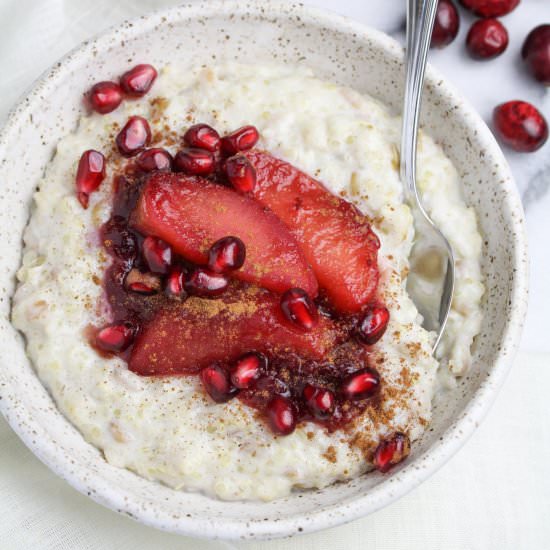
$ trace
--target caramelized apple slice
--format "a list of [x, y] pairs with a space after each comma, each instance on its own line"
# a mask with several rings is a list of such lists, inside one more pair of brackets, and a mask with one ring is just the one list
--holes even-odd
[[377, 253], [379, 242], [366, 217], [362, 215], [354, 205], [332, 194], [319, 182], [289, 164], [261, 151], [253, 150], [243, 153], [256, 169], [257, 181], [251, 195], [261, 203], [271, 209], [288, 227], [296, 238], [319, 283], [337, 309], [342, 312], [356, 312], [373, 298], [378, 282]]
[[223, 237], [232, 236], [240, 238], [246, 246], [246, 258], [243, 267], [232, 273], [234, 277], [280, 293], [292, 287], [303, 288], [311, 297], [317, 294], [317, 281], [294, 237], [278, 217], [251, 198], [237, 193], [225, 187], [214, 184], [202, 178], [178, 174], [156, 173], [149, 177], [143, 188], [136, 208], [132, 215], [132, 225], [142, 233], [158, 237], [169, 243], [176, 252], [194, 263], [207, 264], [209, 247]]
[[128, 363], [130, 370], [144, 376], [191, 374], [216, 361], [233, 361], [247, 352], [254, 351], [261, 353], [296, 354], [307, 359], [321, 359], [342, 339], [341, 330], [328, 318], [320, 316], [318, 324], [308, 333], [293, 328], [282, 317], [279, 296], [258, 287], [232, 287], [216, 300], [191, 297], [184, 302], [163, 309], [145, 326], [136, 340]]

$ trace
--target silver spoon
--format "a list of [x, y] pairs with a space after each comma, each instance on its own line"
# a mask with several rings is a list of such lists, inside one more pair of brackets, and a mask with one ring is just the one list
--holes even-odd
[[454, 290], [455, 272], [453, 252], [449, 243], [431, 219], [423, 207], [416, 183], [416, 164], [417, 138], [422, 91], [427, 57], [438, 0], [408, 0], [407, 7], [406, 76], [403, 113], [401, 149], [401, 179], [404, 185], [406, 199], [412, 211], [415, 227], [415, 236], [410, 259], [411, 268], [407, 281], [407, 289], [419, 312], [423, 317], [423, 327], [428, 330], [438, 332], [433, 348], [434, 354], [440, 342], [449, 314]]

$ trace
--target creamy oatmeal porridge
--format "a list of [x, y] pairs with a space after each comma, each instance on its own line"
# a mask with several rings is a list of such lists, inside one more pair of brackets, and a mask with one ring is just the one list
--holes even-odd
[[[27, 350], [39, 376], [63, 412], [90, 442], [102, 450], [108, 462], [179, 489], [197, 490], [226, 499], [273, 499], [287, 495], [294, 488], [323, 487], [337, 480], [350, 479], [372, 468], [373, 453], [382, 439], [404, 432], [413, 443], [428, 426], [433, 396], [448, 387], [470, 367], [472, 341], [480, 329], [483, 286], [480, 268], [481, 241], [474, 211], [464, 204], [456, 171], [439, 146], [423, 133], [419, 142], [419, 184], [427, 209], [453, 246], [456, 258], [457, 284], [450, 320], [436, 359], [430, 354], [435, 335], [421, 328], [419, 316], [405, 289], [409, 255], [414, 235], [411, 213], [404, 203], [398, 170], [400, 122], [382, 103], [346, 88], [318, 80], [306, 70], [283, 66], [249, 66], [230, 64], [180, 73], [175, 66], [163, 68], [150, 93], [143, 98], [125, 102], [111, 114], [83, 116], [76, 131], [61, 140], [36, 194], [31, 217], [25, 236], [25, 248], [13, 310], [13, 324], [27, 336]], [[289, 435], [275, 435], [258, 416], [257, 410], [237, 399], [215, 404], [205, 393], [197, 376], [144, 377], [130, 371], [124, 357], [100, 355], [89, 343], [89, 327], [111, 323], [112, 312], [104, 296], [103, 278], [111, 260], [103, 248], [99, 230], [112, 215], [114, 178], [132, 161], [121, 157], [113, 146], [114, 138], [131, 115], [143, 116], [151, 124], [153, 147], [164, 147], [175, 155], [182, 135], [190, 125], [201, 122], [214, 126], [222, 135], [246, 124], [253, 124], [261, 135], [257, 146], [318, 180], [335, 195], [355, 204], [370, 221], [380, 241], [378, 299], [390, 312], [389, 324], [382, 338], [369, 349], [369, 364], [376, 366], [382, 381], [376, 407], [367, 407], [345, 425], [331, 431], [318, 422], [301, 421]], [[74, 191], [75, 172], [81, 153], [91, 148], [105, 153], [107, 175], [101, 187], [89, 196], [89, 208], [83, 209]]]

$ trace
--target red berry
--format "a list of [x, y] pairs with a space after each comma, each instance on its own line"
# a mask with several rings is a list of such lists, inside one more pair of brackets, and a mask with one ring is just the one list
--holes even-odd
[[215, 168], [215, 162], [214, 155], [210, 152], [204, 149], [194, 148], [184, 148], [177, 153], [174, 159], [174, 167], [177, 172], [182, 172], [189, 175], [196, 175], [205, 176], [211, 174]]
[[273, 432], [279, 435], [288, 435], [294, 431], [297, 421], [297, 412], [295, 407], [291, 401], [284, 397], [276, 394], [267, 405], [267, 417], [270, 425]]
[[383, 306], [371, 306], [367, 308], [366, 312], [357, 329], [356, 335], [362, 343], [369, 345], [373, 345], [381, 338], [386, 330], [390, 315], [388, 309]]
[[524, 152], [532, 152], [542, 147], [547, 140], [548, 136], [548, 128], [546, 120], [543, 116], [532, 104], [521, 101], [512, 101], [499, 105], [493, 110], [493, 120], [496, 131], [502, 141], [509, 146], [517, 151]]
[[161, 171], [171, 171], [173, 158], [169, 152], [162, 148], [152, 148], [144, 151], [136, 158], [136, 164], [140, 170], [144, 172]]
[[344, 396], [351, 400], [362, 400], [371, 397], [379, 390], [380, 384], [380, 377], [377, 371], [371, 368], [367, 367], [348, 375], [342, 382], [341, 389]]
[[156, 290], [152, 287], [144, 283], [140, 282], [136, 282], [132, 283], [128, 283], [126, 286], [127, 289], [138, 294], [147, 295], [151, 295], [156, 293]]
[[297, 288], [293, 288], [286, 291], [281, 298], [281, 308], [284, 315], [292, 324], [304, 330], [308, 331], [312, 329], [317, 325], [319, 318], [317, 309], [314, 303], [309, 296], [303, 289]]
[[125, 288], [129, 291], [145, 295], [151, 295], [156, 293], [160, 288], [160, 281], [159, 277], [151, 273], [143, 273], [134, 268], [129, 271], [125, 278], [124, 283]]
[[220, 403], [226, 402], [235, 395], [236, 389], [231, 384], [227, 371], [217, 364], [214, 364], [202, 369], [199, 376], [206, 391], [215, 402]]
[[523, 45], [521, 54], [526, 63], [529, 70], [536, 79], [547, 86], [550, 86], [550, 24], [543, 24], [532, 30], [528, 35]]
[[101, 114], [106, 114], [116, 109], [122, 101], [123, 97], [123, 93], [121, 88], [116, 82], [104, 81], [96, 84], [92, 87], [88, 95], [91, 108]]
[[260, 353], [252, 352], [244, 355], [237, 360], [231, 371], [231, 381], [238, 389], [246, 389], [258, 378], [266, 367], [268, 362], [266, 357]]
[[388, 439], [381, 442], [375, 450], [373, 462], [375, 467], [380, 471], [384, 473], [388, 471], [393, 466], [404, 460], [410, 454], [410, 441], [407, 435], [399, 432]]
[[477, 15], [483, 17], [498, 17], [508, 13], [515, 9], [520, 2], [520, 0], [460, 0], [462, 5]]
[[234, 155], [241, 151], [244, 151], [252, 148], [257, 142], [259, 138], [259, 132], [253, 125], [248, 125], [242, 127], [235, 131], [223, 137], [221, 143], [222, 150], [229, 155]]
[[496, 19], [482, 19], [475, 22], [471, 27], [467, 36], [466, 42], [467, 48], [471, 56], [476, 59], [491, 59], [503, 53], [506, 49], [508, 45], [508, 33], [505, 27]]
[[125, 93], [131, 96], [140, 97], [144, 95], [149, 91], [157, 76], [157, 71], [152, 65], [144, 64], [140, 64], [129, 70], [121, 76], [120, 81], [121, 86]]
[[184, 142], [190, 147], [206, 149], [211, 152], [214, 152], [220, 148], [220, 137], [217, 131], [207, 124], [195, 124], [187, 130], [183, 137]]
[[88, 208], [89, 199], [89, 195], [98, 188], [105, 177], [105, 159], [102, 153], [92, 150], [88, 150], [83, 153], [79, 161], [76, 178], [77, 197], [79, 201], [84, 208]]
[[171, 268], [165, 282], [165, 291], [169, 296], [179, 298], [183, 297], [185, 294], [185, 289], [186, 275], [184, 270], [180, 266], [176, 266]]
[[137, 116], [131, 116], [128, 120], [124, 127], [120, 131], [116, 138], [116, 143], [119, 151], [123, 156], [130, 157], [138, 154], [147, 146], [148, 146], [151, 140], [151, 132], [149, 124], [143, 117]]
[[254, 188], [256, 184], [256, 170], [245, 156], [234, 156], [227, 159], [224, 165], [224, 167], [228, 180], [235, 189], [242, 192], [251, 192]]
[[204, 268], [196, 268], [191, 273], [185, 284], [186, 290], [191, 294], [199, 296], [208, 297], [218, 296], [226, 290], [229, 284], [229, 280], [224, 275], [216, 273]]
[[456, 37], [459, 31], [460, 21], [459, 15], [457, 9], [451, 0], [439, 0], [436, 13], [431, 41], [431, 47], [442, 48], [451, 43]]
[[246, 252], [245, 246], [241, 239], [232, 236], [228, 236], [218, 240], [212, 246], [209, 251], [208, 260], [208, 266], [211, 271], [218, 273], [223, 273], [239, 269], [243, 266], [245, 260]]
[[135, 333], [135, 327], [128, 322], [124, 322], [106, 326], [97, 333], [95, 342], [97, 347], [104, 351], [116, 353], [123, 351], [131, 345], [133, 341]]
[[319, 419], [325, 419], [334, 412], [335, 404], [335, 398], [333, 392], [327, 389], [314, 386], [308, 383], [303, 390], [303, 396], [309, 410], [313, 416]]
[[143, 255], [149, 269], [153, 273], [164, 275], [168, 272], [172, 262], [172, 249], [168, 244], [159, 238], [151, 236], [149, 236], [144, 239], [142, 246]]

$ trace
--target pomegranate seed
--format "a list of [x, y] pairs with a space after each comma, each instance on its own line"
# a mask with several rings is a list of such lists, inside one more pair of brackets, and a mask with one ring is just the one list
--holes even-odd
[[183, 137], [184, 142], [189, 146], [195, 148], [200, 148], [205, 149], [211, 152], [214, 152], [220, 148], [220, 137], [217, 131], [207, 124], [195, 124], [187, 130]]
[[481, 17], [498, 17], [507, 14], [517, 7], [521, 0], [460, 0], [461, 4], [467, 9], [471, 11], [475, 14]]
[[380, 378], [377, 371], [368, 367], [366, 367], [346, 377], [342, 382], [341, 390], [345, 397], [351, 400], [361, 400], [366, 399], [372, 396], [378, 391], [380, 384]]
[[171, 154], [166, 150], [162, 148], [152, 148], [144, 151], [136, 158], [136, 164], [140, 170], [144, 172], [161, 171], [170, 171], [172, 168], [172, 162], [173, 160]]
[[199, 376], [206, 391], [213, 400], [218, 403], [222, 403], [227, 401], [234, 396], [237, 390], [231, 384], [228, 373], [221, 366], [214, 364], [202, 369]]
[[232, 236], [228, 236], [218, 240], [212, 246], [209, 251], [208, 262], [208, 266], [211, 271], [218, 273], [222, 273], [239, 269], [243, 266], [245, 260], [246, 252], [245, 246], [241, 239]]
[[405, 434], [397, 432], [392, 437], [381, 442], [376, 449], [374, 455], [374, 466], [380, 471], [384, 473], [388, 471], [393, 466], [404, 460], [410, 454], [410, 442], [409, 437]]
[[168, 244], [159, 238], [151, 236], [149, 236], [144, 239], [142, 246], [143, 255], [148, 266], [151, 272], [154, 273], [163, 275], [167, 273], [172, 262], [172, 249]]
[[160, 278], [150, 273], [143, 273], [136, 269], [132, 269], [127, 274], [124, 281], [124, 285], [127, 290], [144, 295], [151, 295], [157, 292], [160, 288]]
[[388, 309], [383, 306], [370, 306], [367, 310], [357, 329], [356, 335], [360, 341], [367, 345], [373, 345], [382, 337], [386, 330], [389, 320], [390, 315]]
[[89, 195], [98, 188], [105, 177], [105, 159], [102, 153], [94, 150], [88, 150], [83, 153], [79, 161], [76, 178], [77, 197], [83, 208], [87, 208], [89, 201]]
[[459, 30], [460, 22], [458, 11], [452, 1], [448, 0], [439, 0], [436, 13], [431, 41], [431, 47], [438, 48], [442, 48], [453, 42], [457, 35]]
[[174, 161], [175, 170], [179, 172], [183, 172], [190, 175], [196, 175], [205, 176], [211, 174], [215, 168], [215, 160], [213, 154], [207, 150], [196, 148], [184, 148], [176, 154]]
[[262, 354], [253, 352], [241, 356], [236, 362], [231, 371], [231, 381], [238, 389], [246, 389], [259, 377], [262, 371], [266, 369], [268, 361], [266, 357]]
[[124, 156], [129, 157], [133, 156], [141, 152], [151, 142], [151, 132], [149, 124], [143, 117], [137, 116], [130, 117], [125, 125], [116, 137], [116, 143], [120, 153]]
[[528, 35], [522, 47], [522, 56], [525, 61], [530, 72], [537, 80], [550, 87], [550, 24], [543, 24], [532, 30]]
[[303, 289], [297, 288], [293, 288], [286, 291], [281, 298], [281, 308], [286, 318], [296, 326], [306, 331], [313, 329], [316, 325], [318, 321], [318, 312], [316, 306], [309, 296]]
[[280, 435], [288, 435], [293, 432], [296, 426], [297, 418], [297, 412], [295, 407], [290, 400], [280, 395], [275, 395], [267, 405], [267, 417], [270, 425], [273, 432]]
[[370, 306], [367, 310], [365, 315], [357, 328], [357, 337], [365, 344], [371, 346], [380, 340], [386, 331], [390, 317], [390, 312], [383, 306]]
[[104, 81], [96, 84], [92, 87], [88, 95], [91, 108], [95, 111], [101, 114], [106, 114], [116, 109], [122, 101], [123, 97], [123, 93], [121, 88], [116, 82]]
[[152, 65], [144, 64], [140, 64], [121, 75], [120, 82], [122, 88], [129, 96], [140, 97], [144, 95], [149, 91], [157, 76], [157, 71]]
[[227, 135], [222, 138], [221, 143], [222, 150], [229, 155], [234, 155], [241, 151], [251, 149], [257, 142], [259, 138], [259, 132], [253, 125], [246, 125]]
[[112, 324], [107, 326], [100, 330], [97, 334], [95, 342], [97, 347], [104, 351], [116, 353], [123, 351], [131, 345], [133, 341], [135, 333], [135, 327], [131, 324], [127, 322], [122, 322], [124, 323]]
[[249, 192], [253, 190], [256, 184], [256, 170], [246, 157], [242, 156], [234, 156], [227, 159], [224, 165], [224, 168], [229, 181], [236, 190], [243, 192]]
[[471, 27], [467, 36], [466, 42], [467, 48], [471, 56], [476, 59], [491, 59], [503, 53], [506, 49], [508, 45], [508, 33], [505, 27], [496, 19], [482, 19], [475, 22]]
[[544, 145], [548, 137], [548, 126], [546, 121], [542, 114], [531, 104], [523, 101], [512, 101], [499, 105], [494, 109], [493, 116], [494, 125], [497, 132], [503, 142], [517, 151], [524, 152], [532, 152], [537, 150]]
[[313, 416], [319, 419], [325, 419], [334, 412], [335, 404], [335, 398], [333, 392], [327, 389], [314, 386], [308, 383], [303, 390], [303, 396], [309, 410]]
[[185, 284], [186, 290], [191, 294], [206, 297], [221, 295], [227, 288], [229, 284], [229, 280], [224, 275], [216, 273], [204, 268], [197, 268], [193, 270]]
[[186, 275], [184, 270], [181, 267], [177, 266], [171, 269], [166, 279], [165, 288], [165, 292], [169, 295], [173, 297], [183, 297], [185, 294], [185, 287]]
[[126, 288], [130, 291], [140, 294], [145, 295], [151, 295], [156, 293], [156, 290], [150, 286], [144, 283], [140, 282], [134, 282], [126, 284]]

